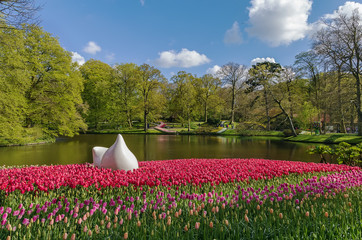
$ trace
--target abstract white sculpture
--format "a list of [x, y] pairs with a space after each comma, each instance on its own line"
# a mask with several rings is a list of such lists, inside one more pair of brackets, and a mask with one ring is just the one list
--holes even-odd
[[133, 153], [129, 150], [122, 136], [119, 133], [114, 144], [110, 148], [100, 147], [95, 147], [92, 149], [93, 159], [93, 164], [98, 167], [103, 168], [110, 168], [115, 170], [120, 169], [127, 170], [125, 171], [136, 169], [139, 167], [138, 162], [136, 158]]

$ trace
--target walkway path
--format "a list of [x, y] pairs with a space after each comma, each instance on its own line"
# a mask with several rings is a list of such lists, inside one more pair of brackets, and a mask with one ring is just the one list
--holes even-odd
[[172, 134], [176, 134], [176, 132], [177, 131], [171, 130], [164, 128], [166, 125], [165, 123], [161, 122], [160, 124], [153, 128], [161, 132], [166, 133]]

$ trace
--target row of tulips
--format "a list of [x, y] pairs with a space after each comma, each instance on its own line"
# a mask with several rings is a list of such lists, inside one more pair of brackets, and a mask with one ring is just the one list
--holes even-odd
[[330, 174], [324, 172], [286, 175], [279, 178], [262, 178], [240, 182], [228, 182], [217, 185], [206, 183], [199, 187], [190, 185], [162, 186], [145, 186], [136, 189], [132, 186], [115, 188], [107, 187], [100, 189], [94, 186], [72, 188], [67, 186], [51, 191], [38, 193], [36, 198], [33, 192], [26, 192], [22, 195], [19, 191], [9, 192], [0, 209], [1, 229], [0, 227], [0, 239], [21, 239], [35, 236], [39, 239], [158, 239], [165, 238], [208, 239], [295, 238], [317, 238], [321, 239], [342, 238], [357, 238], [361, 236], [362, 202], [362, 170], [356, 169]]
[[342, 165], [328, 164], [322, 164], [299, 162], [279, 161], [260, 159], [182, 159], [178, 160], [139, 162], [140, 168], [134, 171], [113, 171], [109, 169], [99, 169], [90, 164], [43, 166], [35, 166], [23, 168], [0, 169], [0, 189], [10, 193], [19, 189], [22, 193], [30, 191], [47, 191], [66, 186], [73, 188], [80, 186], [86, 187], [93, 186], [97, 188], [108, 187], [118, 187], [131, 185], [136, 186], [171, 186], [192, 185], [201, 186], [205, 184], [219, 185], [220, 183], [237, 182], [253, 179], [269, 179], [293, 173], [297, 173], [301, 174], [311, 172], [334, 172], [355, 170], [360, 168]]

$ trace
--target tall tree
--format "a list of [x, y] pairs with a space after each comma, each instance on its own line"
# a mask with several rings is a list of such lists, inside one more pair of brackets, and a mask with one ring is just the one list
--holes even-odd
[[136, 64], [130, 63], [115, 65], [114, 68], [114, 79], [113, 83], [115, 86], [116, 91], [115, 95], [115, 99], [117, 99], [119, 103], [119, 112], [123, 113], [125, 114], [127, 123], [130, 128], [132, 127], [132, 120], [136, 111], [138, 103], [137, 87], [139, 83], [140, 77], [140, 73], [139, 68]]
[[24, 44], [24, 36], [23, 32], [14, 28], [0, 28], [0, 136], [13, 142], [19, 141], [22, 137], [23, 127], [25, 119], [25, 113], [27, 106], [25, 95], [25, 92], [29, 85], [29, 78], [24, 59], [23, 57], [25, 49]]
[[101, 124], [105, 122], [109, 122], [112, 117], [114, 108], [112, 100], [111, 89], [112, 76], [113, 70], [109, 65], [98, 60], [90, 59], [84, 64], [80, 68], [80, 70], [84, 79], [84, 90], [82, 93], [82, 97], [85, 102], [88, 106], [88, 111], [85, 117], [89, 127], [97, 129], [101, 129]]
[[314, 39], [313, 48], [318, 54], [322, 55], [324, 60], [325, 64], [331, 66], [329, 71], [334, 71], [337, 75], [337, 101], [339, 116], [339, 120], [341, 127], [341, 132], [344, 133], [346, 132], [345, 121], [345, 112], [343, 108], [342, 99], [342, 80], [345, 75], [346, 69], [346, 63], [347, 59], [342, 55], [344, 54], [343, 47], [344, 49], [342, 42], [335, 39], [336, 37], [333, 32], [325, 28], [322, 28], [314, 34]]
[[251, 87], [253, 89], [257, 89], [258, 87], [262, 87], [263, 94], [265, 107], [265, 114], [267, 118], [267, 130], [270, 131], [270, 124], [271, 120], [270, 113], [270, 108], [271, 108], [269, 99], [270, 89], [273, 80], [276, 79], [281, 70], [281, 68], [280, 64], [276, 63], [268, 62], [262, 62], [252, 66], [249, 71], [249, 76], [248, 83]]
[[288, 120], [290, 127], [291, 130], [294, 136], [298, 136], [295, 130], [293, 119], [293, 109], [292, 104], [293, 106], [292, 95], [292, 84], [295, 80], [295, 74], [292, 68], [288, 67], [280, 70], [280, 72], [275, 79], [276, 80], [272, 85], [270, 91], [270, 93], [273, 99], [278, 105], [280, 109], [286, 117]]
[[141, 99], [141, 106], [143, 110], [144, 125], [144, 129], [147, 133], [149, 123], [148, 122], [148, 118], [149, 114], [153, 111], [159, 110], [162, 106], [160, 103], [164, 102], [164, 97], [162, 94], [161, 89], [164, 85], [166, 80], [159, 70], [147, 64], [142, 64], [139, 69], [140, 71], [140, 77], [138, 87], [139, 95]]
[[63, 49], [56, 38], [39, 27], [28, 25], [25, 30], [25, 58], [30, 81], [29, 86], [25, 92], [28, 108], [26, 112], [26, 127], [41, 126], [46, 133], [55, 136], [61, 135], [72, 136], [77, 133], [81, 129], [85, 129], [86, 125], [83, 120], [80, 114], [82, 107], [81, 91], [83, 90], [83, 80], [76, 64], [72, 63], [71, 54]]
[[246, 66], [231, 62], [225, 65], [219, 70], [217, 74], [220, 78], [221, 79], [223, 84], [225, 88], [230, 88], [231, 98], [231, 122], [234, 122], [235, 112], [235, 105], [237, 92], [242, 88], [243, 84], [246, 80], [248, 71], [247, 70]]
[[336, 17], [327, 19], [324, 23], [325, 25], [316, 35], [317, 37], [315, 45], [318, 49], [322, 50], [321, 53], [329, 52], [330, 54], [334, 54], [338, 63], [344, 65], [347, 71], [352, 74], [355, 80], [355, 86], [356, 98], [355, 103], [357, 111], [358, 123], [358, 135], [362, 135], [362, 120], [361, 87], [361, 78], [362, 70], [361, 72], [362, 58], [362, 18], [357, 8], [349, 15], [339, 13]]
[[0, 21], [0, 28], [8, 28], [12, 26], [19, 27], [24, 23], [33, 23], [37, 20], [36, 16], [36, 12], [40, 9], [40, 6], [35, 3], [35, 0], [0, 0], [0, 20], [4, 20], [3, 23], [7, 23], [3, 25]]
[[184, 71], [180, 71], [175, 75], [171, 79], [174, 86], [173, 105], [177, 114], [181, 120], [186, 119], [188, 124], [188, 131], [190, 131], [191, 124], [191, 120], [195, 109], [196, 101], [196, 93], [193, 82], [195, 78], [191, 74]]
[[208, 114], [210, 106], [216, 107], [215, 106], [219, 101], [218, 97], [217, 92], [220, 86], [221, 82], [219, 78], [217, 78], [210, 74], [206, 74], [199, 78], [195, 78], [195, 85], [194, 83], [196, 90], [198, 99], [199, 99], [203, 106], [204, 117], [204, 121], [207, 122], [208, 120]]

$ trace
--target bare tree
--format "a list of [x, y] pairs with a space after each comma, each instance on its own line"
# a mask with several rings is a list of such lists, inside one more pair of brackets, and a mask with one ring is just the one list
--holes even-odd
[[18, 27], [24, 23], [36, 23], [37, 21], [36, 12], [41, 8], [35, 2], [35, 0], [0, 0], [0, 28], [6, 26], [2, 23], [6, 23], [9, 26]]
[[219, 70], [217, 74], [220, 79], [221, 79], [224, 86], [225, 87], [229, 87], [231, 92], [231, 122], [234, 122], [235, 110], [235, 106], [237, 91], [242, 87], [246, 80], [247, 79], [248, 71], [246, 66], [231, 62], [225, 65]]
[[320, 57], [314, 50], [310, 50], [299, 54], [294, 58], [296, 59], [294, 64], [297, 75], [305, 77], [309, 79], [309, 94], [311, 98], [313, 103], [316, 107], [318, 111], [318, 122], [321, 118], [320, 110], [321, 108], [321, 75], [322, 69], [321, 71], [322, 62]]
[[355, 80], [356, 98], [355, 105], [357, 110], [358, 124], [358, 135], [362, 135], [362, 125], [361, 82], [362, 48], [362, 20], [358, 9], [356, 9], [349, 15], [340, 13], [334, 18], [326, 19], [322, 28], [316, 34], [317, 38], [315, 40], [315, 48], [325, 55], [327, 53], [332, 60], [332, 55], [335, 59], [335, 63], [341, 65], [341, 71], [344, 65], [345, 70], [351, 74]]
[[342, 89], [341, 84], [342, 80], [345, 75], [346, 71], [346, 62], [347, 60], [344, 56], [343, 45], [336, 37], [333, 32], [323, 28], [315, 34], [314, 37], [313, 49], [319, 54], [323, 56], [323, 60], [325, 64], [330, 66], [329, 69], [337, 74], [337, 99], [339, 120], [341, 128], [341, 132], [344, 133], [346, 132], [344, 111], [342, 101]]
[[285, 67], [278, 73], [276, 78], [274, 78], [275, 80], [276, 81], [272, 83], [270, 94], [288, 120], [293, 136], [297, 136], [294, 125], [293, 120], [293, 110], [292, 103], [293, 105], [291, 93], [292, 83], [295, 79], [295, 73], [291, 67]]

